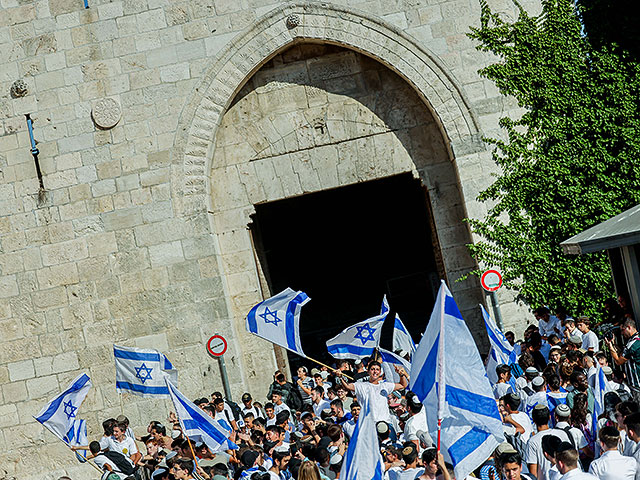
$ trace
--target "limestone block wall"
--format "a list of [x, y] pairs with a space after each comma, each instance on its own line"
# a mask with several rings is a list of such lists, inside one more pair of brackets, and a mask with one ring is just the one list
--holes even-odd
[[[180, 371], [180, 388], [192, 398], [222, 389], [216, 363], [206, 356], [203, 342], [216, 331], [229, 337], [227, 361], [235, 396], [249, 387], [263, 396], [276, 363], [272, 350], [243, 333], [240, 320], [257, 291], [230, 291], [238, 282], [251, 289], [221, 256], [246, 249], [246, 232], [230, 229], [222, 234], [214, 200], [223, 188], [212, 175], [221, 118], [249, 78], [276, 54], [295, 43], [328, 42], [374, 58], [407, 82], [432, 113], [459, 184], [460, 210], [468, 215], [481, 215], [484, 207], [474, 201], [478, 191], [490, 181], [491, 162], [479, 136], [499, 134], [496, 120], [515, 106], [475, 73], [490, 59], [477, 51], [464, 33], [479, 20], [476, 0], [350, 0], [290, 3], [270, 0], [90, 0], [86, 10], [81, 0], [3, 0], [0, 4], [0, 324], [0, 443], [6, 446], [0, 454], [0, 467], [22, 479], [55, 479], [66, 472], [73, 478], [92, 478], [93, 470], [78, 464], [62, 446], [31, 417], [78, 373], [87, 372], [95, 384], [80, 411], [89, 422], [89, 436], [99, 436], [101, 419], [125, 412], [138, 429], [151, 420], [163, 420], [168, 403], [115, 394], [112, 343], [162, 349]], [[45, 193], [40, 192], [24, 114], [33, 118]], [[510, 326], [525, 318], [510, 302], [502, 308]], [[115, 100], [121, 111], [101, 111], [97, 105], [106, 98]], [[99, 128], [100, 113], [119, 121], [113, 128]], [[26, 81], [26, 95], [10, 89], [17, 79]], [[509, 13], [512, 6], [505, 0], [494, 0], [494, 4]], [[268, 111], [278, 106], [264, 103], [257, 108]], [[270, 152], [284, 152], [275, 141]]]

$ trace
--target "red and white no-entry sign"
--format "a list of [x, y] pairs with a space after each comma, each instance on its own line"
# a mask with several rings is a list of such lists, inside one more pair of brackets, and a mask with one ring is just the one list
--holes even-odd
[[502, 275], [496, 270], [492, 269], [484, 272], [481, 277], [481, 284], [484, 289], [490, 292], [494, 292], [500, 288], [502, 284]]
[[217, 357], [222, 356], [226, 352], [227, 348], [227, 341], [220, 335], [214, 335], [207, 341], [207, 349], [210, 354]]

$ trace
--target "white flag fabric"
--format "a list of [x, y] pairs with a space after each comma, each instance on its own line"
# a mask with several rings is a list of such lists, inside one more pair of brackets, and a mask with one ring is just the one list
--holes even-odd
[[397, 366], [405, 369], [408, 374], [411, 367], [410, 362], [396, 354], [387, 350], [380, 348], [379, 351], [382, 362], [381, 363], [382, 369], [384, 373], [386, 381], [390, 381], [396, 383], [400, 383], [400, 377], [393, 367]]
[[513, 346], [508, 341], [504, 335], [497, 326], [484, 307], [480, 305], [481, 310], [491, 347], [486, 369], [488, 378], [492, 384], [497, 383], [498, 379], [495, 369], [499, 365], [503, 364], [510, 365], [516, 361], [517, 356]]
[[50, 401], [34, 418], [59, 438], [67, 443], [65, 438], [72, 427], [76, 418], [78, 410], [92, 385], [89, 376], [83, 373], [73, 380], [66, 389]]
[[456, 478], [465, 478], [486, 460], [500, 443], [504, 441], [502, 421], [482, 362], [474, 340], [448, 288], [442, 282], [429, 323], [415, 353], [411, 367], [410, 388], [424, 404], [427, 412], [438, 412], [438, 416], [427, 415], [429, 432], [436, 439], [438, 418], [442, 419], [441, 450], [446, 460], [453, 464]]
[[386, 315], [379, 315], [351, 326], [344, 330], [339, 334], [326, 342], [328, 351], [334, 358], [343, 359], [360, 359], [366, 357], [371, 356], [379, 345], [381, 332]]
[[[595, 375], [595, 384], [593, 389], [594, 397], [594, 407], [592, 417], [592, 431], [596, 437], [599, 431], [598, 426], [598, 417], [604, 413], [604, 395], [609, 391], [606, 377], [598, 362], [594, 362], [597, 364], [597, 372]], [[595, 442], [596, 458], [600, 453], [600, 446], [598, 441]]]
[[[392, 350], [395, 352], [402, 350], [408, 353], [412, 356], [415, 351], [416, 346], [410, 334], [397, 313], [396, 314], [394, 320], [394, 327], [392, 341]], [[381, 309], [381, 315], [387, 315], [390, 310], [386, 295], [383, 298]]]
[[183, 433], [193, 441], [198, 442], [203, 442], [210, 449], [212, 453], [239, 448], [228, 439], [232, 432], [224, 428], [219, 422], [214, 420], [201, 409], [189, 400], [166, 378], [166, 386], [169, 392], [170, 397], [174, 405]]
[[384, 465], [380, 450], [376, 428], [376, 420], [371, 409], [368, 398], [361, 405], [361, 410], [357, 424], [349, 442], [348, 448], [345, 454], [343, 463], [340, 474], [340, 479], [349, 480], [382, 480], [384, 472]]
[[[87, 434], [87, 428], [86, 421], [81, 419], [75, 418], [71, 426], [64, 439], [71, 446], [86, 446], [89, 444]], [[76, 458], [82, 463], [86, 463], [86, 450], [75, 451]]]
[[306, 357], [300, 343], [299, 323], [301, 307], [311, 299], [303, 292], [288, 288], [278, 294], [255, 305], [248, 314], [246, 320], [246, 327], [248, 331], [260, 337], [301, 356]]
[[167, 397], [169, 393], [165, 384], [165, 378], [169, 379], [172, 383], [177, 384], [177, 371], [165, 355], [154, 349], [144, 349], [114, 345], [114, 353], [116, 373], [116, 388], [117, 392], [127, 391], [139, 396], [148, 397]]

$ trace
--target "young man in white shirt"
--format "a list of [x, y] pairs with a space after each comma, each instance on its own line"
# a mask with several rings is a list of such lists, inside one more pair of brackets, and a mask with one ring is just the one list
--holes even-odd
[[[508, 427], [511, 426], [512, 434], [519, 433], [522, 441], [525, 445], [527, 443], [533, 431], [533, 426], [529, 417], [527, 414], [518, 410], [519, 406], [521, 402], [520, 397], [516, 394], [511, 393], [506, 395], [499, 400], [499, 409], [503, 419], [503, 424]], [[504, 430], [508, 433], [509, 427]]]
[[311, 394], [312, 404], [313, 410], [316, 417], [321, 418], [321, 412], [326, 409], [330, 409], [330, 402], [324, 399], [324, 390], [322, 386], [316, 386], [311, 390]]
[[576, 327], [582, 334], [582, 348], [586, 351], [591, 351], [595, 353], [599, 352], [599, 340], [597, 336], [594, 332], [590, 330], [590, 319], [587, 317], [579, 317], [576, 323]]
[[565, 322], [564, 336], [567, 342], [572, 336], [578, 336], [582, 341], [583, 334], [576, 327], [575, 320], [572, 318], [567, 318]]
[[498, 380], [493, 389], [494, 398], [498, 400], [508, 393], [514, 393], [511, 384], [507, 383], [511, 380], [511, 370], [509, 366], [510, 365], [503, 364], [496, 366], [496, 373]]
[[561, 441], [567, 442], [569, 439], [567, 434], [562, 431], [549, 429], [550, 411], [545, 405], [537, 405], [532, 412], [532, 417], [537, 429], [537, 433], [532, 436], [527, 444], [525, 459], [530, 473], [535, 476], [540, 480], [549, 480], [548, 473], [552, 466], [551, 462], [545, 457], [542, 447], [542, 439], [546, 436], [552, 434], [560, 438]]
[[274, 411], [277, 417], [279, 412], [286, 411], [290, 411], [290, 408], [283, 402], [281, 393], [278, 390], [274, 390], [271, 396], [271, 400], [274, 405]]
[[113, 436], [109, 439], [107, 448], [111, 451], [116, 451], [121, 453], [131, 461], [133, 465], [137, 465], [142, 456], [139, 452], [134, 439], [126, 435], [127, 425], [123, 422], [122, 422], [115, 425], [113, 429]]
[[636, 460], [632, 457], [624, 456], [618, 451], [618, 447], [620, 440], [620, 434], [616, 427], [610, 426], [605, 426], [600, 429], [599, 435], [599, 441], [603, 452], [600, 457], [592, 461], [589, 468], [589, 473], [593, 474], [601, 480], [635, 480], [638, 468]]
[[598, 478], [591, 474], [583, 472], [578, 465], [578, 452], [569, 442], [564, 442], [559, 445], [556, 455], [556, 466], [558, 470], [562, 475], [561, 480], [598, 480]]

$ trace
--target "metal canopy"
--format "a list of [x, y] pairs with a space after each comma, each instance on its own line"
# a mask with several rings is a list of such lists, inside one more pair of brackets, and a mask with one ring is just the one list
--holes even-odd
[[628, 210], [580, 233], [562, 242], [561, 245], [565, 254], [574, 254], [574, 255], [599, 251], [636, 244], [640, 244], [640, 204]]

